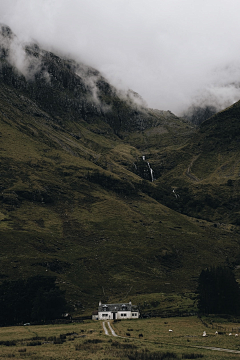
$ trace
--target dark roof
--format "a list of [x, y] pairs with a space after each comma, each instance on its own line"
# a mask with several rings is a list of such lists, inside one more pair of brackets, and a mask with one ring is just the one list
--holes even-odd
[[136, 306], [132, 305], [128, 303], [119, 303], [117, 304], [103, 304], [99, 306], [98, 311], [104, 311], [105, 308], [107, 310], [105, 311], [110, 311], [114, 312], [117, 311], [137, 311]]

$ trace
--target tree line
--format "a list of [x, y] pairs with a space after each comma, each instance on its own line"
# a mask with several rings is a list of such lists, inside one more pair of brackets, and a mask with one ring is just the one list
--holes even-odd
[[240, 315], [240, 289], [233, 272], [229, 267], [218, 266], [202, 270], [198, 280], [198, 308], [201, 313], [210, 314], [221, 314]]
[[[0, 286], [0, 326], [11, 325], [22, 323], [35, 322], [43, 322], [60, 318], [66, 310], [66, 306], [65, 293], [56, 286], [55, 277], [43, 276], [38, 275], [25, 280], [21, 279], [14, 281], [4, 281]], [[198, 279], [198, 308], [200, 313], [211, 314], [221, 314], [240, 315], [240, 289], [233, 272], [229, 267], [223, 267], [219, 266], [206, 269], [202, 271]]]
[[56, 286], [54, 277], [42, 276], [34, 276], [25, 280], [5, 281], [0, 286], [0, 326], [37, 321], [35, 322], [43, 322], [47, 320], [52, 320], [60, 317], [66, 310], [66, 302], [64, 292]]

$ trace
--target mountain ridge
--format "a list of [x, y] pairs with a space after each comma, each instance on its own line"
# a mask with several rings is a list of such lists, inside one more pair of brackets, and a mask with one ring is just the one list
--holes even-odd
[[[196, 204], [192, 213], [185, 207], [189, 202], [183, 189], [186, 184], [192, 192], [192, 180], [184, 174], [195, 152], [197, 138], [205, 125], [199, 130], [188, 122], [168, 112], [146, 108], [135, 103], [129, 94], [130, 99], [124, 100], [105, 79], [98, 75], [98, 80], [87, 86], [75, 73], [76, 63], [44, 51], [32, 44], [27, 50], [34, 57], [44, 52], [43, 61], [27, 79], [8, 62], [7, 52], [1, 52], [0, 63], [0, 113], [1, 157], [0, 236], [2, 249], [0, 268], [0, 280], [24, 278], [39, 274], [55, 276], [60, 287], [66, 291], [67, 301], [80, 311], [95, 304], [100, 298], [117, 300], [125, 295], [195, 291], [197, 278], [201, 270], [210, 265], [227, 264], [235, 269], [240, 263], [239, 227], [235, 224], [223, 223], [216, 226], [212, 219], [204, 220], [204, 214], [196, 215]], [[100, 106], [94, 99], [93, 85], [97, 87], [97, 99], [101, 100]], [[153, 183], [149, 166], [153, 169], [155, 179]], [[190, 170], [195, 176], [194, 161]], [[86, 75], [89, 68], [84, 65]], [[93, 68], [90, 73], [98, 74]]]

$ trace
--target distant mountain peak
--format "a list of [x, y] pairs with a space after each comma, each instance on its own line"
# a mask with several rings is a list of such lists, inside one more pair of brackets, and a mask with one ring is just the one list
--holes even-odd
[[0, 23], [0, 36], [7, 38], [13, 39], [12, 38], [15, 36], [10, 27], [4, 24]]

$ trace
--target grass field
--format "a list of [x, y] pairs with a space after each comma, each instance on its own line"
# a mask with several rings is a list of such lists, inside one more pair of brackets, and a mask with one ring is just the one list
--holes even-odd
[[[237, 359], [240, 354], [207, 349], [203, 347], [213, 347], [240, 351], [240, 338], [235, 336], [235, 332], [230, 337], [228, 331], [216, 334], [217, 323], [206, 326], [206, 322], [194, 317], [184, 318], [158, 318], [118, 321], [111, 324], [119, 337], [105, 336], [101, 321], [86, 321], [82, 323], [36, 326], [21, 326], [0, 328], [0, 359], [10, 358], [19, 359], [87, 359], [97, 360], [101, 359], [108, 360], [112, 359], [127, 360], [179, 359], [196, 359], [200, 358], [217, 360], [230, 359]], [[224, 323], [225, 329], [240, 328], [239, 323]], [[202, 336], [204, 330], [207, 334], [206, 338]]]

